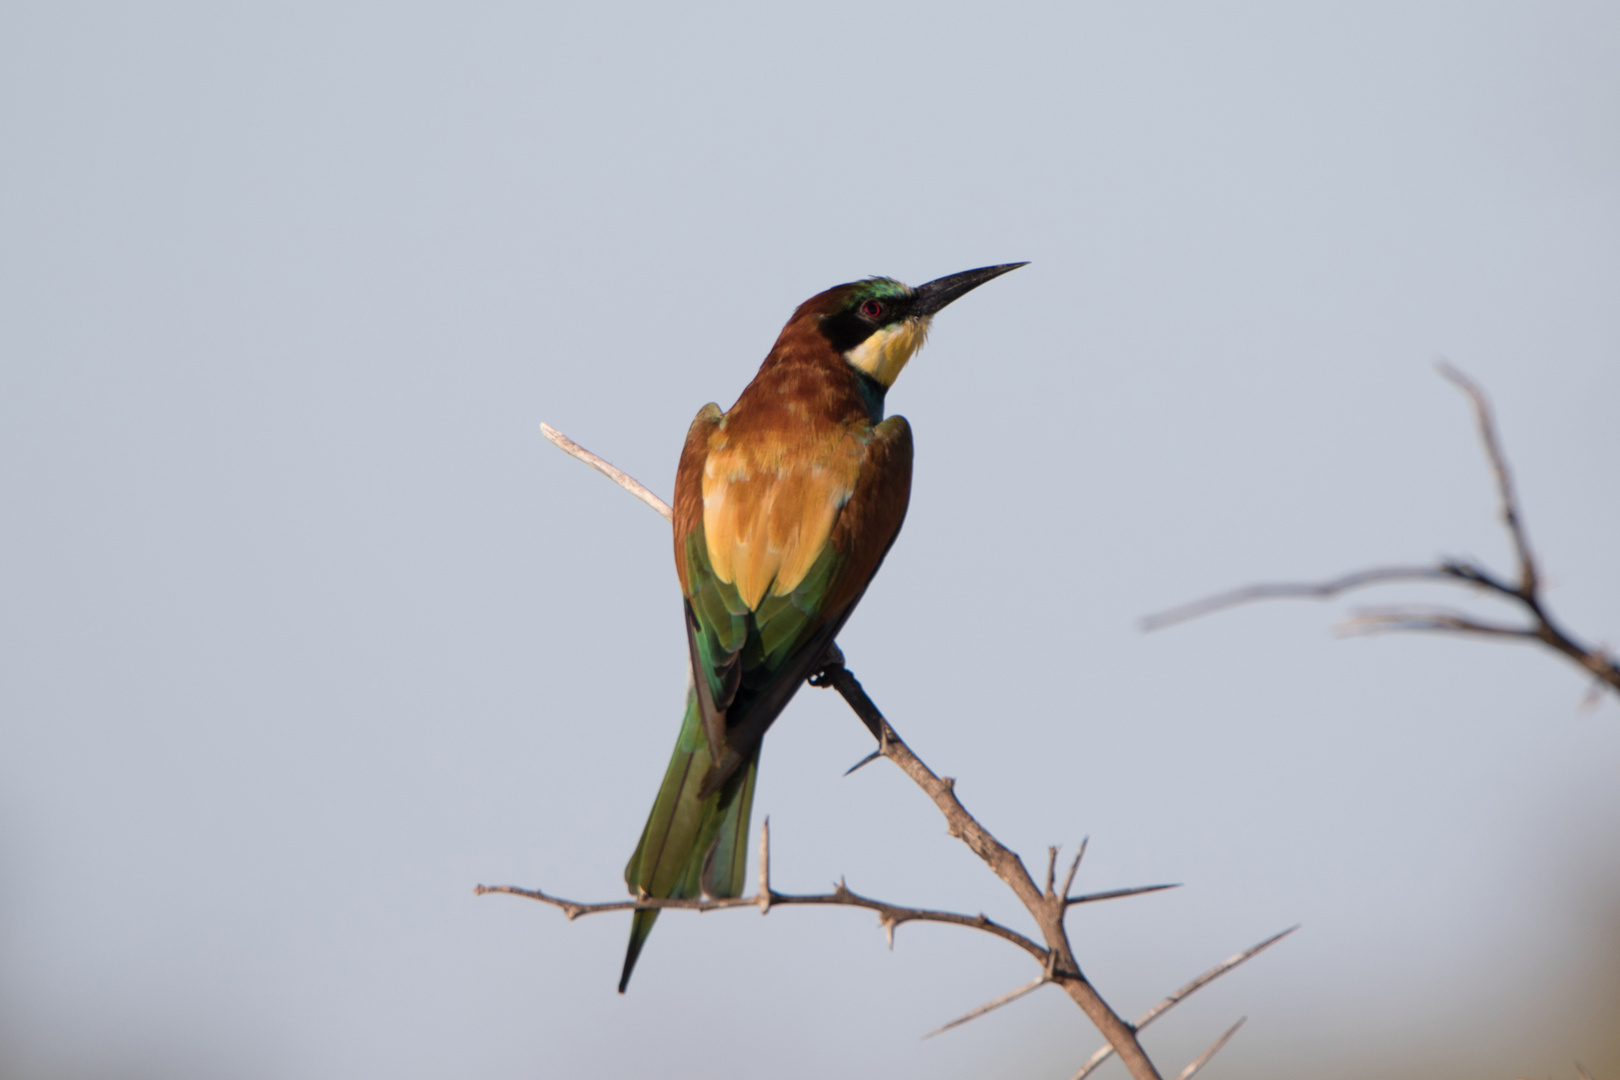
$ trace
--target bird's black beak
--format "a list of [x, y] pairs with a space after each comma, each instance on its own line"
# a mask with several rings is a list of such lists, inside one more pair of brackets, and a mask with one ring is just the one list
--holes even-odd
[[1017, 262], [964, 271], [931, 281], [917, 288], [913, 296], [909, 315], [931, 316], [961, 296], [996, 277], [1027, 264], [1027, 262]]

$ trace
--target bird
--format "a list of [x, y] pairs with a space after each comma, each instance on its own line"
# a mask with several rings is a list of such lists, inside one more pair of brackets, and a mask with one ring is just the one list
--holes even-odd
[[[908, 508], [913, 454], [911, 431], [904, 416], [884, 416], [885, 395], [927, 336], [933, 315], [966, 293], [1026, 262], [964, 270], [912, 288], [890, 277], [872, 277], [831, 287], [797, 306], [755, 376], [729, 410], [705, 404], [689, 428], [677, 469], [672, 519], [674, 557], [683, 599], [691, 682], [674, 754], [624, 877], [631, 896], [667, 898], [736, 897], [743, 884], [749, 823], [763, 735], [807, 678], [825, 666], [824, 658], [893, 544]], [[618, 989], [623, 994], [659, 910], [636, 909]]]

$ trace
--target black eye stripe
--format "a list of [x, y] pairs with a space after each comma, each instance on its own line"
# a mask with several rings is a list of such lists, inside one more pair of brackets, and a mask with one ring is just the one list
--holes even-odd
[[848, 305], [834, 313], [822, 316], [819, 323], [822, 333], [838, 353], [843, 354], [856, 347], [883, 328], [905, 318], [909, 301], [905, 296], [868, 297], [858, 302], [846, 301]]

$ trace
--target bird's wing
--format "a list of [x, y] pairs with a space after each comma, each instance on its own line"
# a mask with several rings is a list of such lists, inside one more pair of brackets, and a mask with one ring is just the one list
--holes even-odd
[[[677, 481], [677, 561], [687, 599], [689, 646], [714, 769], [703, 780], [703, 791], [715, 791], [748, 755], [802, 682], [815, 669], [872, 578], [901, 526], [909, 498], [912, 450], [909, 426], [896, 416], [876, 426], [865, 440], [850, 436], [829, 444], [820, 458], [803, 455], [777, 465], [777, 476], [760, 478], [757, 453], [752, 473], [731, 461], [732, 482], [714, 484], [715, 468], [704, 469], [711, 481], [706, 498], [693, 498], [695, 483]], [[719, 419], [701, 413], [687, 442], [695, 458], [694, 436], [712, 437]], [[691, 477], [699, 463], [684, 454], [680, 473]], [[763, 567], [773, 576], [763, 585], [757, 577]]]
[[712, 762], [717, 760], [724, 741], [726, 712], [739, 685], [741, 670], [739, 654], [746, 640], [750, 610], [737, 593], [714, 575], [710, 567], [703, 525], [702, 478], [712, 437], [720, 428], [724, 413], [711, 402], [698, 413], [690, 427], [677, 470], [672, 520], [676, 565], [684, 597], [690, 665], [699, 717]]

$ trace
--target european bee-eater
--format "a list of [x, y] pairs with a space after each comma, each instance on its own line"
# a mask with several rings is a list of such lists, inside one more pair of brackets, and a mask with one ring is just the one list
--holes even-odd
[[[886, 277], [838, 285], [801, 303], [736, 405], [724, 413], [713, 402], [701, 409], [689, 430], [676, 476], [673, 521], [674, 557], [683, 594], [692, 683], [674, 755], [625, 876], [631, 894], [657, 897], [737, 897], [743, 884], [750, 814], [762, 736], [821, 660], [864, 593], [900, 529], [909, 501], [913, 444], [904, 417], [884, 418], [884, 396], [925, 338], [933, 315], [957, 298], [1023, 262], [959, 272], [913, 289]], [[636, 911], [618, 991], [623, 992], [658, 911]]]

